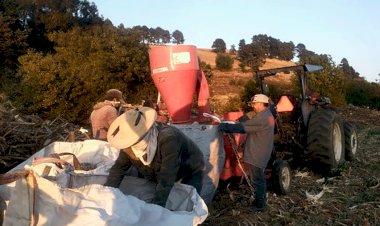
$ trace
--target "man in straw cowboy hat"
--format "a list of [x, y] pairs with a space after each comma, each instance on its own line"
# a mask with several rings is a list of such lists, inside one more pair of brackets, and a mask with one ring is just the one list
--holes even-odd
[[106, 92], [104, 97], [104, 101], [96, 103], [93, 108], [93, 110], [90, 116], [90, 120], [92, 129], [92, 134], [94, 139], [102, 140], [106, 141], [107, 137], [107, 133], [108, 129], [113, 121], [118, 117], [119, 113], [119, 109], [121, 105], [125, 104], [121, 91], [117, 89], [111, 89]]
[[219, 130], [229, 133], [246, 133], [247, 135], [246, 143], [244, 149], [244, 157], [243, 159], [246, 167], [252, 179], [252, 183], [255, 188], [255, 198], [253, 205], [254, 210], [261, 211], [265, 208], [266, 202], [266, 185], [265, 174], [264, 174], [266, 166], [270, 158], [272, 152], [274, 139], [274, 130], [275, 122], [272, 114], [268, 107], [269, 103], [269, 98], [263, 94], [256, 94], [251, 99], [251, 101], [247, 104], [252, 107], [256, 113], [254, 117], [245, 121], [235, 124], [221, 123], [218, 127]]
[[118, 158], [115, 163], [111, 168], [105, 186], [118, 187], [127, 171], [131, 166], [135, 167], [139, 173], [147, 179], [157, 183], [153, 203], [165, 207], [166, 202], [170, 192], [175, 182], [180, 181], [185, 184], [192, 185], [200, 193], [202, 186], [204, 162], [204, 158], [202, 153], [196, 144], [183, 134], [179, 129], [156, 121], [157, 115], [157, 111], [149, 107], [141, 107], [143, 108], [128, 110], [117, 118], [111, 125], [108, 131], [107, 136], [108, 141], [112, 146], [121, 150]]

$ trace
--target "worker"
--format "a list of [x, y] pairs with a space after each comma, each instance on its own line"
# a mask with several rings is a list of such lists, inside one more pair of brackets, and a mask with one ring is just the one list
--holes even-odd
[[243, 154], [243, 159], [247, 170], [252, 180], [252, 184], [255, 188], [254, 200], [253, 205], [253, 209], [257, 211], [263, 211], [266, 205], [266, 190], [267, 188], [265, 176], [265, 169], [272, 153], [274, 138], [274, 133], [275, 123], [274, 118], [268, 106], [270, 100], [265, 94], [256, 94], [251, 99], [248, 105], [253, 108], [256, 114], [253, 118], [233, 124], [229, 123], [220, 123], [218, 127], [219, 131], [230, 133], [246, 133], [247, 135], [246, 141]]
[[102, 140], [106, 141], [107, 137], [107, 133], [108, 129], [113, 121], [118, 117], [119, 113], [119, 108], [125, 104], [121, 91], [117, 89], [111, 89], [106, 92], [104, 97], [104, 101], [96, 103], [93, 108], [93, 110], [90, 116], [90, 120], [92, 129], [92, 135], [94, 139]]
[[109, 143], [114, 147], [120, 150], [119, 156], [110, 170], [105, 186], [118, 187], [131, 166], [135, 167], [141, 176], [148, 180], [156, 183], [154, 198], [152, 203], [165, 207], [168, 196], [175, 182], [179, 182], [193, 186], [199, 194], [201, 191], [205, 165], [203, 155], [198, 146], [192, 140], [187, 137], [177, 128], [156, 121], [157, 117], [157, 111], [149, 107], [140, 107], [142, 108], [128, 110], [117, 118], [111, 125], [108, 131], [107, 138]]
[[165, 116], [162, 111], [159, 107], [160, 106], [152, 101], [153, 100], [147, 99], [149, 100], [145, 101], [144, 100], [143, 107], [149, 107], [155, 109], [157, 113], [157, 117], [156, 121], [163, 123], [168, 123], [169, 121], [168, 117]]

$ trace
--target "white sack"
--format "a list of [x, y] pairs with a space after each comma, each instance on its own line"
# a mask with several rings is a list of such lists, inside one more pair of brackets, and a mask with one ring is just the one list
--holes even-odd
[[[35, 200], [38, 219], [38, 225], [114, 225], [197, 225], [201, 223], [207, 218], [208, 210], [203, 200], [192, 186], [181, 184], [175, 184], [170, 194], [165, 208], [145, 202], [152, 200], [155, 189], [155, 184], [140, 178], [126, 176], [123, 180], [119, 189], [101, 186], [106, 180], [109, 170], [118, 156], [119, 150], [113, 148], [106, 142], [94, 140], [88, 140], [81, 142], [56, 142], [49, 145], [9, 172], [25, 168], [35, 172], [38, 187]], [[4, 225], [29, 225], [31, 204], [26, 201], [31, 196], [27, 190], [28, 185], [23, 178], [17, 181], [6, 185], [0, 185], [0, 195], [8, 204], [6, 211]], [[59, 169], [55, 164], [47, 163], [36, 165], [31, 165], [34, 157], [46, 157], [53, 153], [62, 153], [69, 152], [76, 155], [80, 163], [86, 163], [94, 165], [95, 169], [86, 171], [69, 168]], [[61, 157], [72, 164], [72, 156]], [[46, 167], [50, 168], [45, 178], [41, 177], [46, 171]]]
[[[169, 200], [175, 200], [172, 195], [186, 194], [194, 205], [191, 212], [185, 211], [172, 211], [153, 204], [149, 204], [132, 196], [125, 195], [118, 189], [94, 184], [75, 189], [62, 188], [56, 184], [37, 175], [35, 178], [38, 189], [35, 190], [34, 200], [31, 190], [30, 184], [28, 184], [24, 178], [17, 181], [15, 188], [12, 192], [11, 199], [6, 212], [3, 225], [18, 225], [16, 226], [30, 225], [33, 199], [35, 207], [34, 210], [35, 221], [40, 225], [48, 226], [51, 225], [89, 225], [93, 226], [102, 225], [134, 225], [138, 226], [151, 225], [197, 225], [203, 222], [207, 216], [207, 208], [204, 203], [200, 198], [195, 189], [190, 186], [179, 184], [175, 185], [170, 195]], [[176, 208], [180, 207], [181, 203], [177, 203], [171, 208]]]

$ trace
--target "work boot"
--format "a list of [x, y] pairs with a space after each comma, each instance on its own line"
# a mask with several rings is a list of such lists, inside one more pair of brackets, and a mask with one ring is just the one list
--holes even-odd
[[254, 201], [252, 204], [252, 206], [253, 210], [257, 212], [261, 212], [265, 210], [266, 205], [263, 203], [259, 203]]

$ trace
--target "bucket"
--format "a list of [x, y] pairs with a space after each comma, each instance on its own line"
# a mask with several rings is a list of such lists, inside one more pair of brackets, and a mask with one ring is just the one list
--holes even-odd
[[199, 70], [199, 67], [196, 47], [192, 45], [177, 45], [175, 46], [155, 46], [151, 47], [149, 54], [151, 74], [155, 85], [167, 107], [172, 123], [182, 123], [190, 121], [192, 102], [196, 88]]

